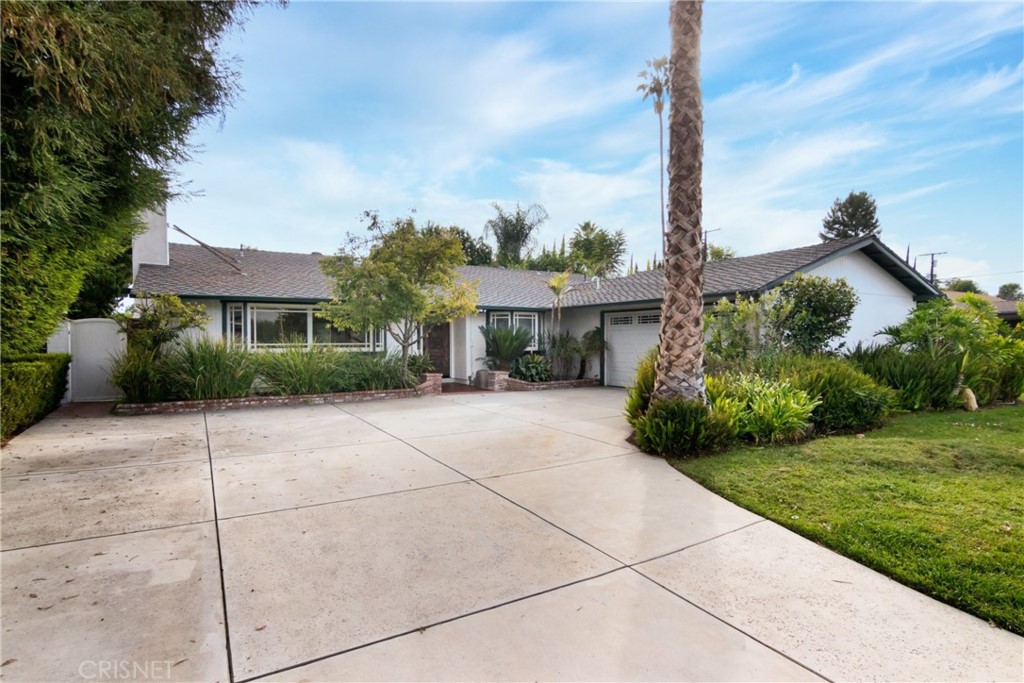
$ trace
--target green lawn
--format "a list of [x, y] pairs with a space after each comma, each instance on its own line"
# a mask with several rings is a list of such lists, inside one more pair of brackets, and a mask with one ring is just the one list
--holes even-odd
[[705, 486], [744, 507], [920, 591], [1019, 634], [1024, 634], [1024, 407], [993, 408], [974, 413], [926, 413], [898, 416], [887, 427], [858, 438], [851, 436], [824, 438], [797, 446], [763, 448], [751, 447], [699, 459], [672, 461], [675, 467]]

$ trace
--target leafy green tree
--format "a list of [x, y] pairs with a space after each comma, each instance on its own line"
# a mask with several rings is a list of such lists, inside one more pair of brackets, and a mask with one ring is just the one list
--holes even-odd
[[552, 245], [551, 251], [545, 245], [539, 255], [535, 255], [531, 254], [522, 264], [525, 269], [552, 272], [562, 272], [573, 269], [573, 263], [570, 256], [566, 251], [565, 240], [563, 236], [560, 248], [557, 248], [557, 243]]
[[465, 265], [471, 265], [488, 266], [493, 264], [493, 250], [482, 238], [473, 238], [469, 232], [457, 226], [450, 226], [446, 227], [429, 223], [422, 229], [425, 234], [431, 235], [443, 231], [448, 231], [460, 240], [465, 258]]
[[877, 206], [875, 201], [868, 192], [851, 192], [843, 201], [837, 197], [828, 213], [823, 220], [823, 231], [818, 234], [823, 242], [827, 242], [856, 237], [869, 236], [878, 236], [881, 232], [881, 227], [877, 217]]
[[498, 215], [487, 221], [484, 228], [484, 235], [493, 234], [497, 245], [496, 260], [497, 265], [505, 267], [514, 267], [521, 264], [524, 259], [524, 251], [528, 251], [535, 242], [534, 234], [549, 216], [543, 206], [536, 204], [524, 208], [518, 203], [513, 211], [507, 212], [498, 204], [494, 202], [493, 207]]
[[707, 261], [711, 262], [716, 261], [721, 261], [731, 259], [736, 257], [736, 252], [734, 248], [708, 244], [708, 250]]
[[589, 221], [580, 224], [570, 240], [570, 260], [576, 270], [590, 276], [608, 277], [616, 274], [623, 265], [626, 246], [626, 239], [622, 230], [612, 233], [595, 225]]
[[547, 282], [547, 286], [554, 296], [554, 305], [556, 313], [555, 332], [559, 330], [561, 321], [562, 303], [564, 297], [572, 288], [571, 280], [572, 270], [566, 269], [565, 271], [554, 276]]
[[842, 278], [834, 279], [797, 273], [794, 277], [783, 282], [777, 289], [780, 304], [787, 308], [787, 314], [776, 321], [777, 329], [784, 345], [806, 354], [826, 352], [835, 338], [843, 336], [849, 331], [851, 318], [859, 300], [853, 288]]
[[667, 232], [665, 212], [666, 205], [664, 193], [665, 189], [664, 130], [664, 108], [665, 98], [670, 94], [670, 64], [667, 57], [662, 57], [651, 60], [646, 60], [647, 69], [642, 70], [638, 75], [642, 82], [637, 87], [637, 91], [642, 93], [644, 102], [650, 97], [653, 104], [654, 111], [658, 117], [659, 126], [660, 190], [660, 210], [662, 237], [663, 243]]
[[976, 282], [969, 279], [953, 278], [947, 282], [945, 289], [958, 292], [984, 293]]
[[168, 175], [173, 166], [189, 158], [189, 135], [200, 121], [223, 112], [237, 89], [237, 75], [220, 53], [220, 39], [226, 30], [237, 23], [247, 2], [31, 2], [16, 0], [3, 3], [0, 89], [3, 211], [0, 220], [0, 252], [5, 273], [0, 308], [3, 330], [0, 351], [4, 354], [38, 350], [76, 299], [85, 276], [99, 264], [112, 262], [142, 227], [138, 214], [166, 199]]
[[202, 305], [183, 302], [178, 296], [171, 294], [162, 294], [150, 295], [143, 293], [138, 293], [134, 302], [126, 311], [114, 314], [113, 318], [126, 336], [129, 347], [149, 352], [160, 353], [164, 347], [177, 339], [186, 331], [200, 328], [209, 323], [210, 319]]
[[997, 296], [1002, 299], [1010, 301], [1024, 301], [1024, 293], [1019, 283], [1012, 282], [1001, 285], [998, 290]]
[[459, 280], [456, 268], [466, 262], [459, 237], [450, 230], [423, 231], [417, 228], [412, 218], [394, 220], [389, 226], [381, 223], [375, 213], [367, 212], [371, 234], [370, 240], [363, 240], [351, 237], [335, 256], [321, 260], [321, 269], [334, 281], [332, 301], [321, 304], [319, 315], [339, 329], [369, 330], [383, 327], [402, 350], [402, 367], [407, 370], [410, 351], [421, 342], [423, 329], [431, 325], [447, 322], [475, 311], [477, 299], [476, 284]]
[[99, 263], [86, 274], [77, 298], [68, 311], [69, 319], [100, 318], [109, 317], [114, 311], [118, 303], [125, 297], [132, 275], [132, 257], [130, 245], [114, 257], [112, 261]]

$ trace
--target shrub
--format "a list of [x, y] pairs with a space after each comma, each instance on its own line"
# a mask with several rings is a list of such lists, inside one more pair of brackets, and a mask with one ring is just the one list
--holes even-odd
[[713, 409], [735, 420], [738, 436], [759, 443], [774, 443], [799, 440], [806, 432], [810, 423], [810, 418], [819, 401], [812, 399], [806, 392], [796, 388], [787, 382], [774, 381], [754, 375], [726, 375], [707, 382], [708, 397]]
[[164, 401], [171, 398], [170, 368], [167, 356], [158, 349], [145, 348], [141, 345], [129, 345], [125, 351], [114, 355], [110, 372], [110, 382], [123, 392], [125, 401], [132, 403], [147, 403]]
[[628, 389], [625, 407], [626, 416], [631, 426], [636, 427], [636, 422], [648, 409], [656, 378], [656, 367], [659, 351], [658, 347], [652, 347], [639, 359], [633, 385]]
[[340, 368], [341, 380], [338, 391], [375, 391], [415, 387], [416, 382], [412, 375], [403, 367], [401, 357], [376, 353], [347, 353]]
[[569, 379], [577, 366], [576, 359], [582, 355], [579, 341], [568, 329], [560, 332], [552, 332], [544, 335], [543, 341], [545, 354], [548, 359], [552, 374], [558, 379]]
[[850, 320], [859, 300], [853, 288], [842, 278], [835, 280], [825, 277], [798, 274], [794, 277], [786, 280], [778, 287], [779, 303], [787, 309], [785, 315], [779, 319], [777, 328], [785, 346], [807, 354], [827, 351], [833, 339], [846, 335], [850, 327]]
[[811, 416], [815, 432], [826, 433], [845, 431], [859, 431], [877, 427], [886, 416], [895, 399], [893, 390], [879, 384], [845, 360], [826, 356], [809, 357], [803, 356], [784, 356], [776, 361], [778, 377], [820, 401]]
[[530, 382], [543, 382], [550, 381], [552, 377], [550, 364], [545, 357], [537, 354], [526, 354], [518, 358], [512, 363], [509, 375], [512, 378]]
[[489, 369], [508, 371], [513, 361], [524, 353], [532, 341], [533, 335], [531, 331], [524, 328], [514, 327], [500, 328], [492, 326], [479, 326], [480, 331], [484, 338], [486, 355], [483, 359]]
[[342, 367], [349, 353], [320, 347], [309, 350], [303, 345], [291, 344], [280, 350], [258, 354], [258, 375], [261, 392], [276, 395], [293, 395], [326, 393], [341, 391], [344, 382]]
[[59, 406], [67, 387], [68, 369], [72, 357], [67, 354], [33, 354], [4, 360], [0, 365], [0, 405], [0, 439], [6, 440], [15, 433], [33, 424]]
[[782, 346], [782, 340], [778, 330], [781, 322], [789, 313], [792, 304], [781, 303], [777, 292], [770, 292], [756, 299], [746, 298], [738, 294], [734, 303], [723, 298], [705, 312], [704, 324], [706, 339], [705, 350], [712, 373], [719, 366], [737, 367], [752, 358], [779, 352]]
[[407, 368], [411, 374], [418, 377], [426, 374], [435, 372], [435, 368], [429, 356], [422, 354], [412, 354], [408, 356], [407, 364]]
[[252, 353], [242, 348], [231, 348], [223, 341], [212, 341], [204, 336], [196, 340], [186, 339], [178, 347], [168, 354], [166, 364], [169, 392], [173, 397], [188, 400], [202, 400], [245, 397], [250, 394], [257, 371], [258, 365]]
[[673, 399], [652, 401], [645, 414], [636, 419], [634, 425], [635, 430], [634, 437], [638, 446], [646, 452], [673, 457], [681, 457], [723, 448], [737, 438], [736, 426], [729, 416], [716, 413], [700, 400]]
[[583, 379], [588, 368], [588, 361], [592, 356], [603, 354], [608, 347], [603, 335], [602, 327], [596, 326], [583, 334], [580, 340], [579, 346], [580, 364], [576, 379]]
[[124, 333], [129, 347], [133, 346], [155, 351], [175, 340], [187, 330], [200, 328], [211, 321], [202, 305], [183, 302], [178, 296], [171, 294], [150, 295], [143, 293], [138, 293], [134, 302], [125, 312], [117, 313], [112, 316]]
[[959, 369], [959, 359], [953, 354], [934, 355], [926, 351], [916, 351], [904, 352], [893, 346], [879, 346], [865, 347], [858, 345], [847, 358], [859, 369], [877, 382], [896, 390], [896, 405], [902, 409], [914, 411], [926, 409], [944, 410], [956, 407], [959, 403], [957, 393]]

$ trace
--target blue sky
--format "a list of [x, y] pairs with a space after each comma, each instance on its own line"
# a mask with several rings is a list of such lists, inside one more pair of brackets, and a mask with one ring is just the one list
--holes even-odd
[[[286, 8], [262, 7], [224, 43], [225, 52], [238, 58], [244, 91], [223, 122], [211, 122], [195, 132], [196, 158], [179, 169], [178, 181], [187, 195], [169, 205], [168, 219], [211, 244], [279, 250], [334, 252], [347, 231], [359, 231], [361, 211], [374, 208], [387, 218], [408, 215], [481, 233], [495, 203], [542, 203], [550, 215], [538, 238], [548, 244], [586, 220], [627, 233], [630, 250], [642, 264], [659, 249], [658, 118], [635, 90], [645, 60], [669, 52], [668, 3], [295, 3]], [[784, 2], [780, 3], [707, 2], [702, 47], [705, 130], [704, 225], [715, 243], [732, 246], [741, 255], [816, 243], [822, 219], [835, 197], [865, 189], [877, 198], [884, 240], [899, 253], [950, 252], [939, 260], [940, 277], [971, 276], [992, 292], [1003, 282], [1021, 281], [1024, 267], [1024, 3]]]

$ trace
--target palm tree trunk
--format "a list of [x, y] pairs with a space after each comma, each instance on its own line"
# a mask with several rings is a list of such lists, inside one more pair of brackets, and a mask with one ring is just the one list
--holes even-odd
[[665, 197], [665, 182], [664, 177], [665, 171], [664, 148], [664, 135], [663, 112], [659, 112], [659, 144], [660, 166], [660, 210], [663, 257], [665, 256], [666, 240], [666, 223], [665, 214], [666, 210]]
[[670, 14], [672, 45], [670, 64], [669, 220], [665, 257], [665, 292], [663, 304], [657, 377], [653, 394], [655, 398], [679, 397], [706, 400], [703, 372], [703, 295], [702, 226], [702, 108], [699, 65], [702, 12], [702, 0], [672, 0]]

